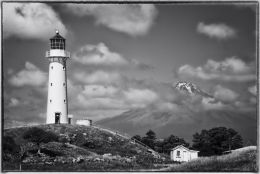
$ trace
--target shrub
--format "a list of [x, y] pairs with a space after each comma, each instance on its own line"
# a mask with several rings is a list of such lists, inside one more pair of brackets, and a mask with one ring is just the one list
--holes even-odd
[[3, 147], [3, 159], [6, 160], [14, 160], [19, 159], [20, 153], [19, 155], [20, 151], [20, 146], [16, 144], [13, 138], [9, 136], [4, 136], [3, 139], [3, 145], [2, 143]]
[[23, 138], [29, 140], [29, 141], [37, 143], [38, 146], [41, 143], [47, 143], [53, 141], [58, 141], [59, 137], [55, 134], [51, 132], [43, 131], [45, 130], [35, 127], [34, 127], [30, 129], [24, 133]]
[[11, 153], [11, 154], [15, 153], [19, 153], [20, 149], [20, 146], [16, 144], [13, 138], [9, 136], [4, 136], [3, 139], [3, 149], [4, 153]]

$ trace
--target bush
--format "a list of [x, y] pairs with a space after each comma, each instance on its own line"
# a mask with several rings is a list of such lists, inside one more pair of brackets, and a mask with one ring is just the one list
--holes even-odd
[[24, 133], [23, 138], [29, 140], [29, 141], [37, 143], [39, 145], [41, 143], [47, 143], [52, 141], [56, 141], [56, 143], [59, 139], [59, 137], [55, 134], [51, 132], [43, 131], [45, 130], [35, 127], [34, 127], [30, 129]]
[[14, 154], [19, 153], [20, 149], [20, 146], [16, 144], [13, 138], [9, 136], [4, 136], [3, 139], [3, 152], [6, 153]]
[[5, 170], [12, 170], [17, 169], [19, 168], [20, 154], [20, 146], [15, 143], [14, 139], [10, 136], [4, 136], [2, 140], [3, 153], [1, 154], [3, 155], [2, 158], [3, 162], [2, 164]]

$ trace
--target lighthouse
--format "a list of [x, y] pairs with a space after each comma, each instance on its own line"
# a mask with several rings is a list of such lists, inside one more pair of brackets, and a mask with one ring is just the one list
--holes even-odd
[[60, 35], [58, 29], [55, 36], [51, 38], [50, 39], [50, 50], [46, 52], [46, 58], [48, 58], [49, 64], [49, 72], [48, 91], [47, 108], [46, 123], [49, 124], [64, 124], [68, 123], [68, 110], [67, 89], [67, 85], [66, 62], [69, 57], [70, 59], [70, 53], [66, 51], [65, 50], [65, 38], [64, 38]]

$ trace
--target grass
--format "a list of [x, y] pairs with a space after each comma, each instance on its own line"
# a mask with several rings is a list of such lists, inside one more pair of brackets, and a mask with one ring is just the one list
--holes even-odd
[[[122, 137], [102, 130], [94, 127], [90, 127], [75, 125], [39, 125], [31, 127], [38, 127], [45, 131], [49, 131], [59, 136], [58, 142], [41, 143], [40, 148], [45, 157], [39, 157], [37, 153], [37, 147], [35, 150], [35, 145], [28, 145], [33, 143], [23, 139], [23, 135], [30, 127], [23, 127], [7, 129], [4, 130], [4, 136], [10, 136], [15, 140], [16, 144], [26, 146], [27, 151], [27, 155], [26, 159], [31, 159], [31, 162], [22, 162], [22, 170], [31, 171], [91, 171], [129, 171], [143, 169], [155, 168], [154, 164], [161, 162], [156, 159], [149, 153], [148, 153], [146, 148], [138, 144], [135, 144], [128, 139]], [[4, 171], [19, 170], [19, 159], [13, 156], [12, 160], [16, 160], [18, 162], [4, 161], [3, 168]], [[72, 163], [71, 158], [76, 158], [82, 156], [85, 160], [81, 163]], [[117, 159], [108, 160], [104, 160], [103, 155], [109, 153]], [[131, 162], [126, 162], [126, 159], [130, 159], [134, 156], [135, 160]], [[94, 161], [95, 158], [103, 159], [100, 161]], [[60, 162], [62, 161], [67, 161], [66, 164]], [[58, 163], [58, 159], [62, 159]], [[50, 165], [45, 162], [51, 163]]]
[[233, 150], [232, 153], [220, 156], [202, 157], [199, 158], [195, 160], [170, 167], [167, 171], [182, 172], [257, 172], [258, 170], [256, 157], [257, 153], [257, 149], [256, 146], [248, 146], [250, 147], [240, 148], [242, 149]]
[[[247, 147], [231, 151], [232, 153], [220, 156], [205, 157], [201, 157], [195, 160], [189, 162], [178, 164], [172, 164], [173, 162], [168, 160], [164, 161], [154, 158], [151, 154], [147, 153], [147, 149], [141, 145], [132, 143], [130, 140], [94, 127], [90, 127], [75, 125], [41, 125], [37, 126], [32, 126], [44, 129], [42, 130], [52, 132], [59, 136], [59, 141], [57, 142], [42, 143], [40, 146], [41, 152], [45, 154], [45, 157], [42, 157], [37, 156], [37, 147], [23, 138], [23, 134], [32, 127], [24, 127], [5, 129], [4, 132], [4, 136], [10, 136], [15, 140], [16, 144], [25, 146], [27, 147], [28, 155], [27, 159], [32, 159], [37, 162], [22, 163], [22, 171], [150, 171], [165, 171], [188, 172], [254, 172], [258, 171], [256, 159], [257, 150], [255, 146]], [[19, 171], [19, 165], [20, 161], [14, 156], [8, 157], [12, 154], [6, 154], [8, 160], [3, 160], [3, 171]], [[109, 153], [117, 159], [109, 160], [102, 155]], [[84, 158], [83, 162], [77, 163], [70, 162], [79, 157]], [[134, 161], [128, 162], [124, 159], [130, 159], [130, 157], [135, 157]], [[167, 167], [166, 163], [173, 166], [164, 170], [160, 169]], [[103, 159], [96, 161], [96, 158]], [[41, 159], [46, 158], [45, 161]]]

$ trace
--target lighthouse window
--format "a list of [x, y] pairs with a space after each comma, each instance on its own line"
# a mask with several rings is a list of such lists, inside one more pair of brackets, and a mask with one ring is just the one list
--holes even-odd
[[51, 83], [51, 87], [53, 84], [54, 83]]
[[63, 86], [65, 86], [65, 83], [63, 83]]
[[51, 66], [51, 69], [53, 69], [53, 66]]
[[65, 50], [65, 40], [63, 39], [54, 39], [52, 40], [51, 41], [51, 49], [61, 49]]
[[49, 101], [52, 102], [52, 100]]
[[64, 103], [66, 103], [66, 100], [64, 100]]
[[63, 65], [63, 70], [65, 70], [65, 67]]

